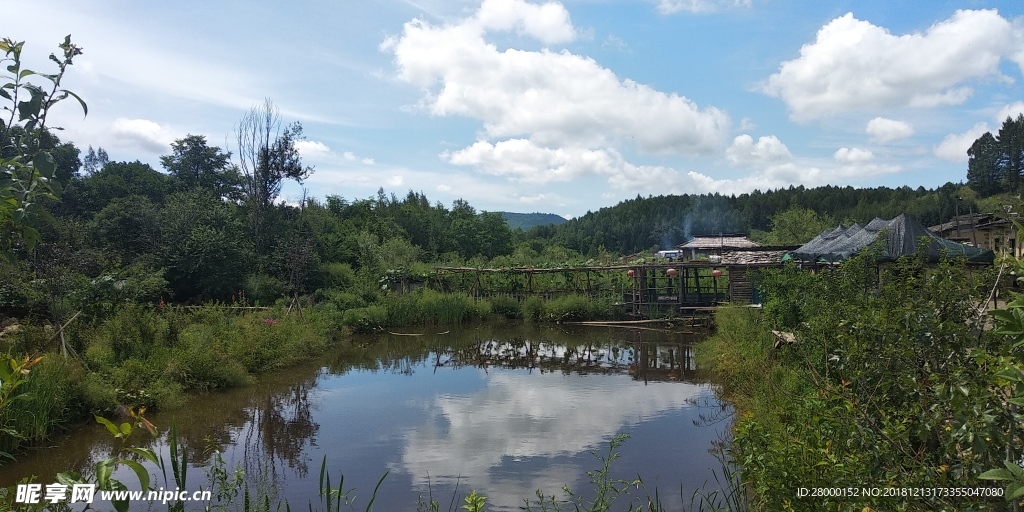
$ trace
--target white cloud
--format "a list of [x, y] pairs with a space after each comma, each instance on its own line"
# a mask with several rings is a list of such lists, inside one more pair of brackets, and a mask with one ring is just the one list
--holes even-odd
[[339, 154], [333, 151], [325, 144], [319, 141], [302, 140], [295, 143], [296, 147], [303, 158], [320, 165], [341, 165], [350, 166], [358, 162], [364, 165], [374, 165], [374, 159], [366, 157], [360, 157], [351, 151], [345, 151]]
[[999, 110], [995, 117], [995, 121], [1001, 125], [1009, 117], [1015, 119], [1020, 115], [1024, 113], [1024, 101], [1018, 101], [1016, 102], [1005, 106]]
[[851, 148], [841, 147], [834, 155], [834, 159], [841, 163], [857, 165], [860, 164], [865, 164], [873, 161], [874, 157], [871, 151], [858, 148]]
[[526, 139], [511, 139], [494, 144], [484, 141], [479, 141], [468, 147], [452, 153], [443, 154], [442, 158], [453, 164], [474, 166], [490, 174], [509, 177], [513, 180], [539, 184], [569, 181], [583, 176], [606, 175], [613, 173], [621, 166], [621, 157], [613, 150], [593, 150], [577, 147], [569, 147], [553, 149], [539, 146]]
[[955, 162], [967, 162], [968, 158], [967, 151], [979, 137], [990, 130], [987, 123], [980, 122], [964, 133], [947, 135], [939, 145], [934, 150], [935, 156], [948, 161]]
[[915, 132], [912, 126], [907, 122], [880, 117], [876, 117], [866, 124], [866, 132], [873, 141], [885, 144], [904, 139], [914, 135]]
[[544, 202], [546, 202], [547, 197], [544, 193], [539, 193], [532, 196], [521, 196], [518, 198], [520, 202], [528, 204], [534, 204]]
[[700, 13], [713, 11], [723, 7], [750, 7], [752, 0], [658, 0], [657, 10], [663, 14], [671, 14], [681, 12]]
[[792, 156], [787, 147], [776, 136], [761, 136], [755, 145], [750, 135], [744, 134], [735, 138], [732, 144], [726, 151], [726, 157], [729, 162], [738, 166], [767, 165], [783, 163], [792, 160]]
[[169, 147], [176, 137], [171, 131], [155, 122], [144, 119], [136, 119], [118, 118], [113, 121], [111, 128], [112, 134], [116, 139], [114, 143], [124, 147], [136, 147], [151, 153], [164, 154], [169, 153]]
[[[728, 115], [714, 107], [700, 108], [690, 100], [672, 93], [665, 93], [627, 79], [621, 79], [591, 59], [563, 51], [500, 50], [485, 40], [486, 30], [477, 20], [478, 15], [453, 25], [433, 26], [417, 19], [406, 23], [401, 36], [387, 40], [381, 49], [394, 53], [399, 79], [422, 87], [427, 91], [421, 105], [435, 116], [459, 115], [481, 120], [488, 138], [524, 137], [544, 147], [573, 146], [591, 148], [627, 141], [645, 151], [659, 153], [707, 154], [720, 147], [729, 125]], [[570, 30], [569, 19], [564, 17], [565, 30]]]
[[398, 187], [402, 186], [405, 182], [404, 176], [399, 175], [395, 175], [388, 178], [385, 182], [388, 186], [393, 187]]
[[749, 117], [745, 117], [740, 120], [739, 127], [738, 127], [740, 131], [747, 131], [747, 132], [755, 130], [757, 128], [757, 124]]
[[973, 11], [960, 10], [947, 20], [934, 24], [926, 32], [896, 36], [886, 29], [855, 18], [849, 13], [833, 20], [820, 29], [814, 42], [802, 46], [799, 58], [781, 63], [780, 71], [770, 76], [763, 88], [765, 93], [780, 98], [787, 104], [792, 118], [799, 121], [818, 119], [838, 112], [866, 108], [898, 106], [930, 107], [963, 103], [974, 91], [963, 83], [970, 78], [1000, 76], [999, 65], [1002, 59], [1009, 58], [1024, 66], [1020, 45], [1024, 38], [1021, 27], [1004, 19], [994, 10]]
[[303, 158], [323, 158], [331, 154], [330, 148], [321, 142], [317, 141], [300, 140], [295, 142], [295, 147]]
[[[452, 483], [459, 474], [468, 488], [495, 490], [487, 504], [501, 510], [513, 510], [522, 505], [521, 496], [531, 496], [538, 488], [548, 494], [558, 493], [562, 484], [574, 485], [576, 470], [570, 464], [553, 461], [542, 470], [531, 475], [506, 478], [502, 474], [508, 460], [575, 456], [595, 449], [612, 436], [649, 418], [691, 407], [694, 399], [705, 393], [700, 386], [688, 383], [658, 383], [648, 386], [624, 385], [611, 379], [575, 387], [559, 373], [536, 373], [528, 376], [522, 373], [496, 372], [487, 378], [487, 387], [471, 395], [441, 395], [423, 406], [430, 416], [421, 425], [406, 432], [400, 460], [389, 465], [390, 469], [409, 474], [416, 490], [426, 492], [431, 483]], [[526, 378], [540, 385], [525, 385]]]
[[508, 31], [515, 30], [520, 33], [529, 35], [547, 44], [568, 43], [576, 38], [576, 32], [570, 20], [568, 11], [558, 2], [549, 2], [542, 5], [531, 4], [523, 0], [485, 0], [476, 14], [475, 20], [483, 30]]

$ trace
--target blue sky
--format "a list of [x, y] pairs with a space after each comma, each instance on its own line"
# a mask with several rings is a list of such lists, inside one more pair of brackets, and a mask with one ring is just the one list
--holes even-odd
[[[307, 139], [300, 148], [305, 161], [317, 170], [304, 184], [312, 196], [371, 197], [381, 187], [402, 197], [411, 188], [447, 205], [462, 197], [479, 210], [538, 211], [576, 216], [640, 195], [720, 192], [730, 194], [798, 185], [933, 186], [966, 180], [966, 148], [985, 131], [997, 130], [1005, 116], [1024, 112], [1024, 8], [1019, 1], [889, 2], [738, 0], [563, 0], [397, 0], [265, 2], [237, 1], [197, 2], [1, 0], [6, 7], [0, 35], [24, 41], [31, 65], [46, 70], [45, 57], [68, 32], [85, 51], [68, 73], [65, 84], [88, 101], [90, 112], [84, 120], [73, 104], [61, 104], [53, 114], [65, 141], [105, 148], [114, 160], [140, 160], [157, 167], [170, 142], [187, 134], [204, 134], [212, 144], [231, 150], [235, 125], [248, 109], [269, 97], [280, 109], [284, 122], [302, 121]], [[282, 196], [293, 201], [302, 195], [298, 185], [287, 185]]]

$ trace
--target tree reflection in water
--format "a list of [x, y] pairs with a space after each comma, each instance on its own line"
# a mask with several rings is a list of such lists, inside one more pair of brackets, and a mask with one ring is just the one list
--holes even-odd
[[308, 475], [310, 459], [306, 453], [306, 447], [315, 445], [320, 426], [312, 417], [309, 393], [316, 385], [319, 373], [319, 372], [291, 386], [286, 392], [265, 396], [257, 406], [250, 409], [250, 415], [242, 436], [245, 440], [244, 463], [247, 471], [261, 470], [276, 482], [287, 473], [280, 470], [280, 463], [286, 464], [300, 478], [304, 478]]

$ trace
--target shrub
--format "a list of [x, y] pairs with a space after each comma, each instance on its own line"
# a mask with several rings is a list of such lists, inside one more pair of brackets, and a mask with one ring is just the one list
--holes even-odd
[[388, 313], [387, 309], [382, 306], [377, 305], [373, 305], [362, 308], [349, 309], [344, 312], [343, 319], [343, 324], [350, 327], [357, 332], [368, 332], [387, 323]]
[[538, 321], [542, 318], [544, 310], [544, 303], [539, 297], [531, 296], [523, 300], [520, 307], [521, 311], [521, 315], [525, 318], [535, 321]]
[[319, 279], [323, 288], [347, 289], [352, 287], [355, 282], [355, 273], [352, 268], [348, 263], [341, 263], [333, 262], [322, 264], [319, 269]]
[[288, 294], [288, 285], [277, 278], [263, 273], [247, 276], [245, 283], [245, 295], [257, 304], [272, 304], [278, 299]]
[[570, 295], [553, 299], [547, 302], [544, 306], [544, 318], [556, 321], [583, 321], [593, 318], [594, 304], [586, 297], [575, 295]]
[[501, 315], [509, 319], [521, 318], [522, 314], [519, 301], [515, 298], [510, 296], [496, 296], [491, 299], [491, 303], [492, 309], [495, 314]]

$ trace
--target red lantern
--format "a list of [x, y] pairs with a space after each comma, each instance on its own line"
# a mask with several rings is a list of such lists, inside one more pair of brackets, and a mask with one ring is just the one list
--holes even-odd
[[634, 270], [631, 269], [627, 271], [627, 275], [631, 278], [633, 278], [635, 274]]
[[673, 277], [677, 274], [677, 270], [673, 268], [671, 268], [667, 270], [667, 273], [669, 277]]
[[721, 277], [722, 273], [722, 271], [718, 269], [714, 269], [712, 272], [712, 276], [715, 278], [717, 278]]

